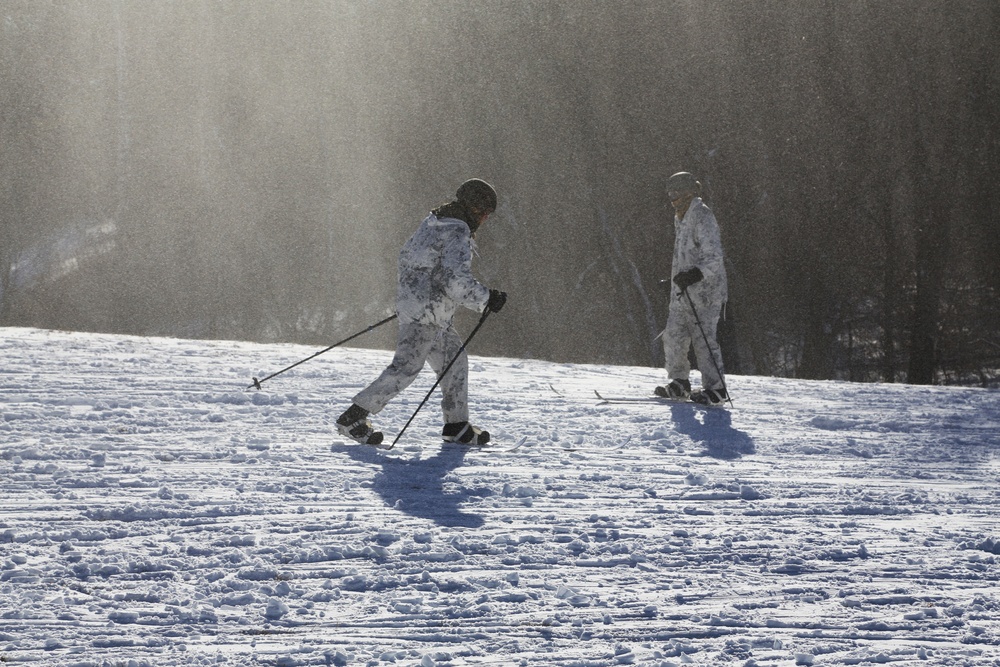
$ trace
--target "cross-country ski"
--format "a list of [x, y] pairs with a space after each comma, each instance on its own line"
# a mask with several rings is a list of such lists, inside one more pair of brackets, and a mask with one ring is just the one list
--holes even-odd
[[684, 398], [678, 397], [663, 396], [652, 394], [646, 396], [620, 395], [613, 395], [605, 396], [595, 389], [594, 393], [602, 404], [623, 403], [647, 403], [678, 404], [689, 404], [712, 408], [721, 407], [726, 407], [721, 403], [705, 403], [689, 397]]

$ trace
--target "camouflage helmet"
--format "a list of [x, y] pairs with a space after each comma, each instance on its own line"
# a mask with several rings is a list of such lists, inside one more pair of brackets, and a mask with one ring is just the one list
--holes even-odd
[[493, 212], [497, 207], [497, 196], [496, 192], [492, 186], [483, 180], [476, 178], [468, 180], [461, 184], [457, 191], [456, 196], [457, 201], [470, 207], [487, 212]]

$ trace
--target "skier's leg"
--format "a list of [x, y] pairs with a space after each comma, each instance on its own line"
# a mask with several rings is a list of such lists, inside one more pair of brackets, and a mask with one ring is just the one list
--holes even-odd
[[373, 414], [380, 412], [395, 396], [412, 383], [421, 370], [437, 335], [438, 327], [425, 325], [413, 322], [401, 322], [395, 355], [391, 363], [376, 380], [354, 397], [353, 403]]
[[[701, 302], [695, 299], [694, 303], [703, 332], [697, 330], [697, 322], [695, 326], [696, 330], [693, 334], [692, 340], [699, 369], [702, 375], [702, 390], [718, 390], [725, 387], [723, 362], [720, 348], [717, 341], [717, 328], [721, 312], [721, 303]], [[709, 343], [706, 347], [706, 337]]]
[[692, 341], [692, 329], [696, 326], [686, 304], [675, 300], [669, 305], [667, 324], [662, 337], [662, 341], [665, 357], [665, 366], [667, 374], [669, 380], [689, 380], [691, 368], [688, 354]]
[[442, 400], [441, 404], [445, 423], [467, 422], [469, 418], [468, 399], [468, 354], [462, 347], [463, 341], [453, 327], [449, 326], [439, 332], [426, 359], [434, 371], [439, 375], [452, 359], [456, 359], [449, 371], [441, 380]]

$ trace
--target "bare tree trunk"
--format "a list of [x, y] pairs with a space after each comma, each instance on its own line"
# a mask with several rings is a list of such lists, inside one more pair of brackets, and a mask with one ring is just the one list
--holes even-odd
[[933, 384], [938, 365], [937, 346], [940, 301], [948, 253], [949, 221], [938, 209], [933, 209], [925, 223], [918, 231], [917, 252], [916, 293], [913, 314], [908, 380], [912, 384]]
[[885, 259], [882, 271], [882, 302], [881, 323], [882, 335], [881, 340], [882, 352], [881, 375], [884, 382], [895, 382], [897, 366], [896, 343], [896, 321], [898, 305], [899, 275], [899, 244], [897, 232], [890, 207], [886, 205], [880, 212], [881, 228], [885, 250]]
[[805, 321], [803, 325], [803, 342], [802, 355], [797, 377], [818, 380], [831, 379], [833, 375], [833, 366], [831, 355], [833, 334], [830, 328], [831, 324], [828, 315], [831, 310], [829, 291], [818, 276], [812, 275], [810, 279], [810, 290]]

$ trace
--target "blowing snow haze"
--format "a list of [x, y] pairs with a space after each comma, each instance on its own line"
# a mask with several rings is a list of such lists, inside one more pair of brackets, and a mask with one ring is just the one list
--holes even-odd
[[[192, 0], [169, 2], [2, 0], [0, 13], [0, 324], [124, 333], [327, 344], [383, 318], [394, 306], [396, 252], [429, 209], [450, 198], [460, 182], [475, 175], [497, 186], [501, 205], [478, 235], [477, 276], [511, 295], [507, 307], [475, 340], [476, 354], [581, 362], [658, 365], [667, 300], [657, 281], [669, 276], [673, 219], [662, 184], [682, 168], [698, 175], [721, 226], [728, 259], [731, 301], [721, 338], [730, 372], [867, 380], [995, 382], [1000, 354], [1000, 194], [994, 180], [999, 157], [1000, 5], [994, 2], [712, 2], [564, 1], [251, 2]], [[395, 331], [387, 326], [357, 343], [391, 348]], [[466, 312], [457, 325], [467, 332], [476, 316]]]

